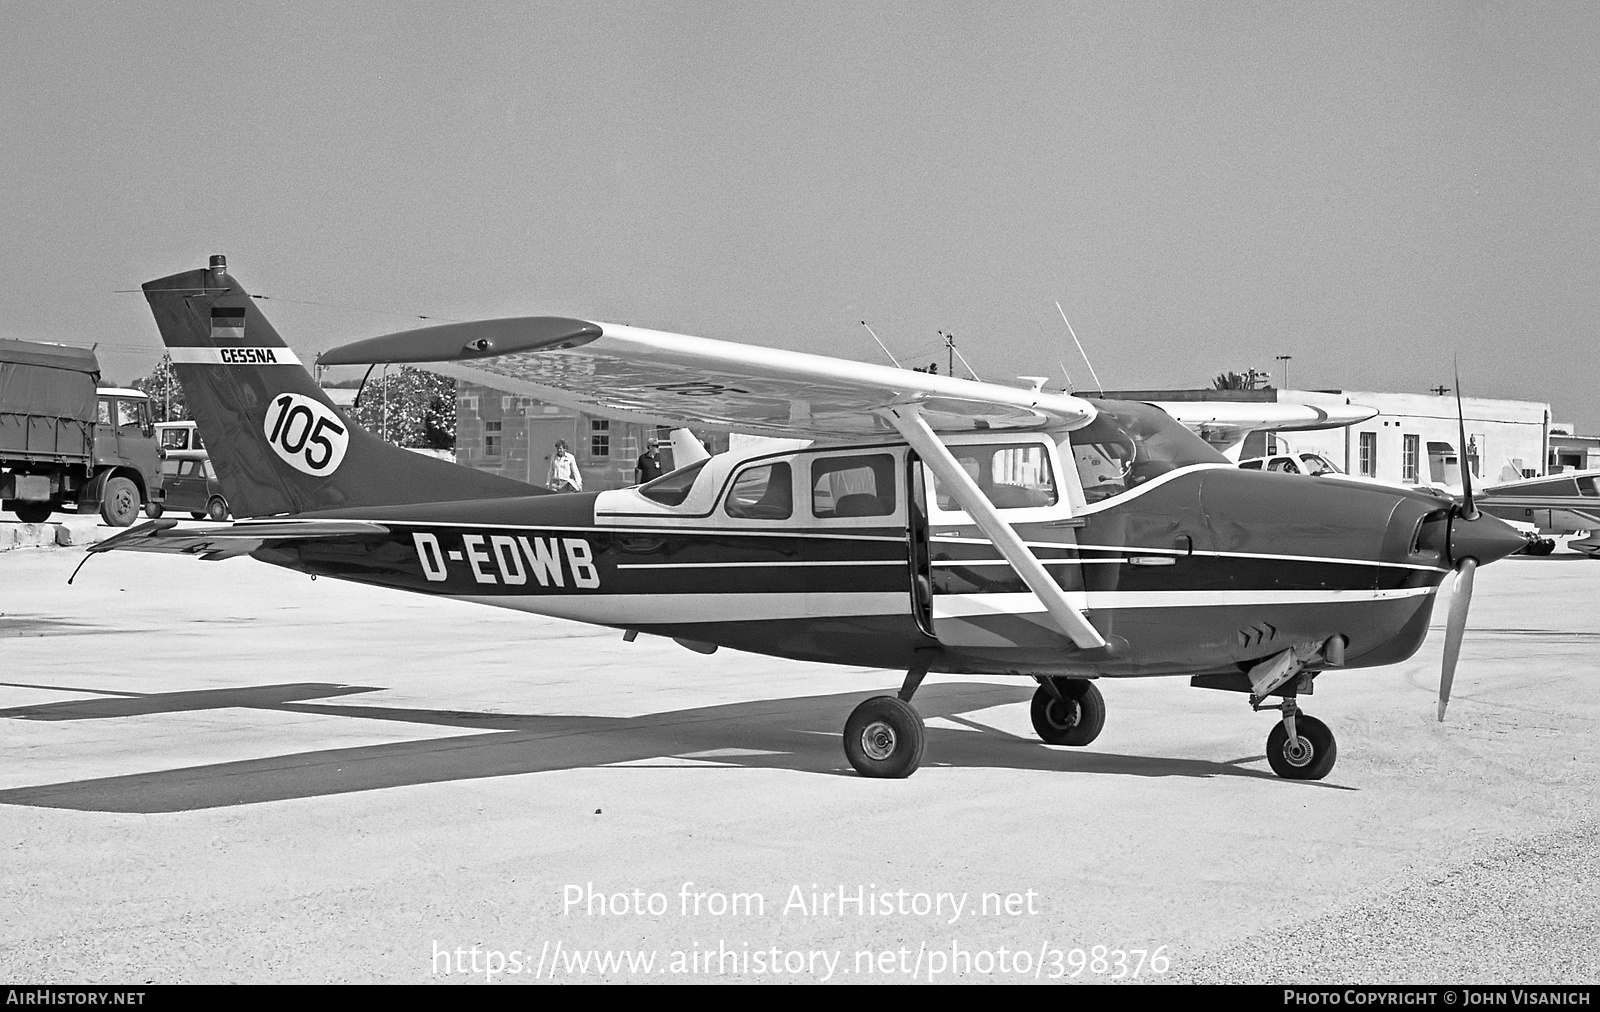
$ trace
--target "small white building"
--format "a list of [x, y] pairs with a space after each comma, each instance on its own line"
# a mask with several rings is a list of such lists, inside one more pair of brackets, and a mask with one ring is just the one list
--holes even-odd
[[[1545, 474], [1550, 440], [1550, 407], [1548, 403], [1464, 397], [1460, 401], [1465, 420], [1466, 446], [1462, 448], [1455, 396], [1361, 391], [1283, 391], [1276, 392], [1279, 401], [1310, 404], [1356, 404], [1378, 409], [1378, 416], [1342, 429], [1297, 432], [1275, 437], [1278, 446], [1289, 445], [1296, 451], [1319, 452], [1352, 474], [1405, 484], [1461, 485], [1459, 462], [1462, 451], [1477, 484], [1490, 485]], [[1249, 440], [1244, 455], [1252, 455]]]

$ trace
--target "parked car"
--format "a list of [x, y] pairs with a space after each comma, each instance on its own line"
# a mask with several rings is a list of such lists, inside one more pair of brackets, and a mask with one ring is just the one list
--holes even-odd
[[147, 515], [153, 519], [160, 517], [165, 510], [188, 510], [195, 519], [208, 519], [219, 522], [229, 518], [229, 508], [207, 453], [190, 451], [171, 451], [161, 462], [161, 483], [165, 492], [164, 505], [149, 504], [146, 508]]
[[1292, 474], [1303, 474], [1313, 476], [1329, 476], [1362, 483], [1394, 488], [1408, 489], [1446, 498], [1452, 498], [1459, 495], [1459, 491], [1441, 485], [1417, 483], [1396, 483], [1369, 477], [1348, 474], [1321, 454], [1310, 452], [1289, 452], [1263, 457], [1250, 458], [1239, 461], [1237, 466], [1242, 469], [1273, 471]]

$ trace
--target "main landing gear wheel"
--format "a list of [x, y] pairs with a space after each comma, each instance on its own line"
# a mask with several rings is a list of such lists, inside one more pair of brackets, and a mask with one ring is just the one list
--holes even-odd
[[1266, 752], [1269, 764], [1275, 773], [1282, 778], [1296, 780], [1321, 780], [1333, 769], [1337, 756], [1337, 747], [1333, 734], [1320, 720], [1299, 713], [1295, 718], [1297, 741], [1290, 743], [1286, 726], [1281, 721], [1274, 726], [1267, 739]]
[[1105, 702], [1097, 687], [1089, 680], [1060, 678], [1053, 681], [1063, 699], [1057, 699], [1048, 686], [1041, 684], [1034, 695], [1031, 707], [1032, 724], [1041, 739], [1050, 745], [1084, 746], [1093, 742], [1102, 731], [1105, 718]]
[[876, 778], [905, 778], [915, 771], [922, 760], [926, 736], [922, 718], [910, 704], [892, 696], [879, 696], [867, 699], [855, 708], [846, 722], [843, 738], [844, 749], [849, 762], [862, 776]]

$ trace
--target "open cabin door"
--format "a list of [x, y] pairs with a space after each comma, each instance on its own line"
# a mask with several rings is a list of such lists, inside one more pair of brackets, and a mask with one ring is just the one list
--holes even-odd
[[[916, 480], [907, 484], [919, 501], [911, 513], [913, 599], [933, 635], [947, 646], [1042, 648], [1071, 647], [1071, 642], [1038, 597], [929, 468], [913, 457]], [[1081, 603], [1084, 584], [1077, 548], [1077, 526], [1056, 446], [1044, 435], [978, 435], [943, 438], [952, 456], [1070, 599]]]

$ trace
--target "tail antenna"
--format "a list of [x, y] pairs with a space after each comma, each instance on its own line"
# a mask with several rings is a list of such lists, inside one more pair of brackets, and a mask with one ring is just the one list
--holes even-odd
[[1082, 345], [1060, 305], [1058, 300], [1055, 305], [1074, 342], [1091, 373], [1100, 394], [1104, 397], [1104, 385], [1099, 379], [1097, 374]]

